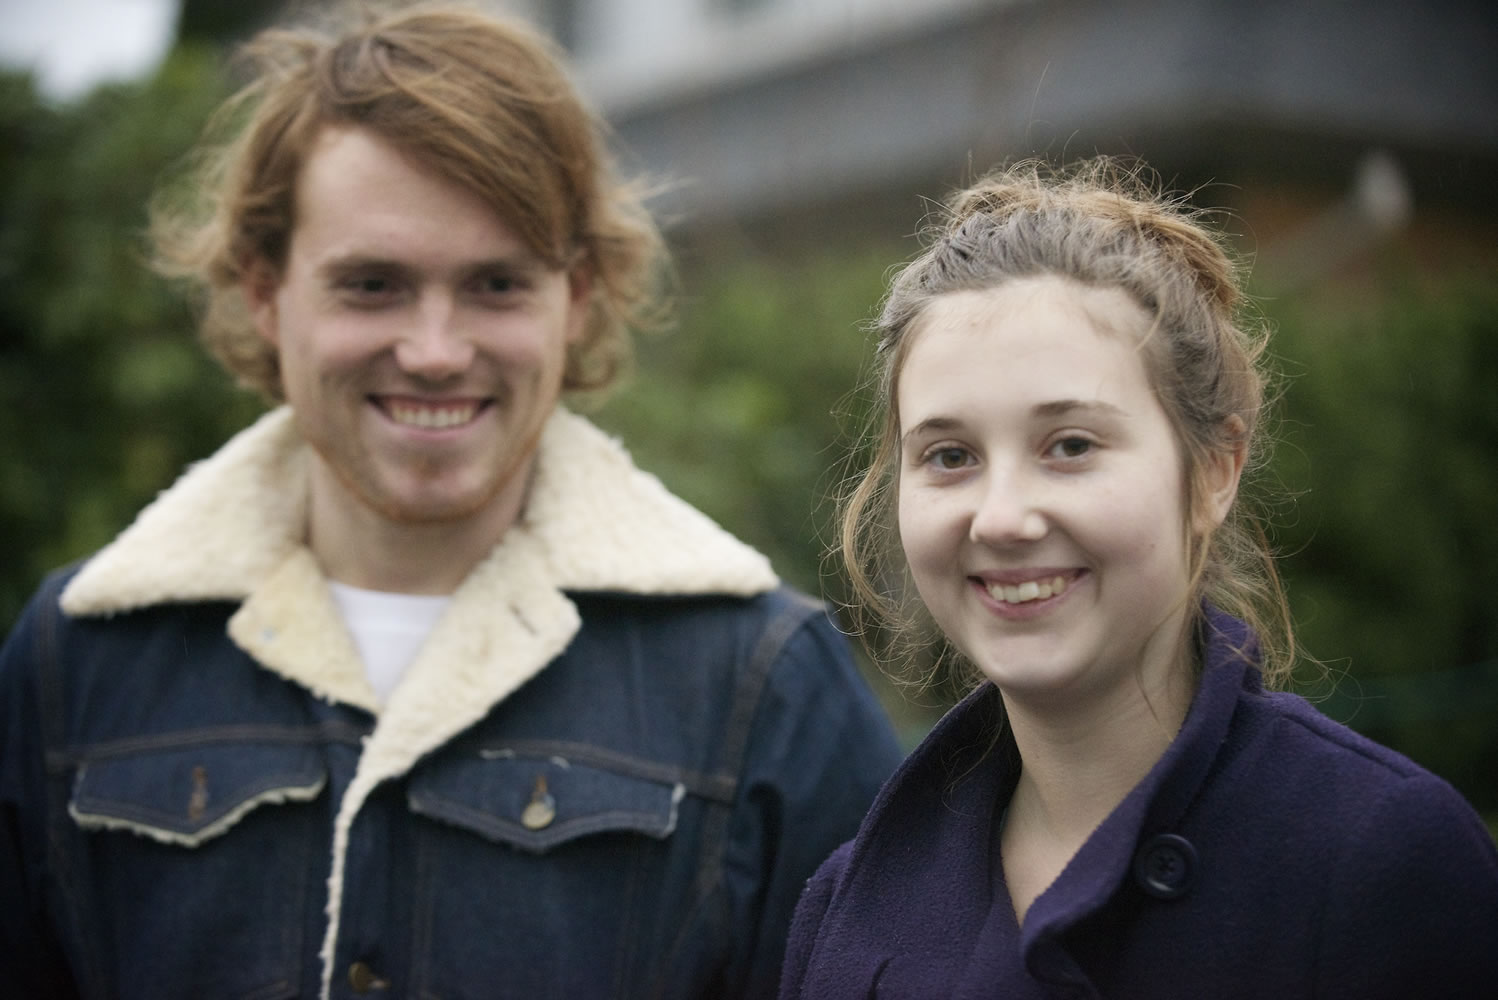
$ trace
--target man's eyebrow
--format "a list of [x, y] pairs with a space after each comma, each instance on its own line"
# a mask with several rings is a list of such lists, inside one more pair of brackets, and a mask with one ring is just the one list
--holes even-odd
[[398, 261], [370, 254], [355, 253], [335, 256], [322, 260], [318, 266], [318, 272], [325, 274], [340, 274], [352, 271], [365, 270], [375, 270], [389, 272], [400, 272], [408, 269]]
[[[336, 274], [366, 269], [397, 273], [404, 273], [418, 270], [401, 260], [368, 253], [351, 253], [328, 258], [320, 264], [318, 270], [326, 274]], [[513, 255], [478, 259], [462, 264], [462, 273], [474, 273], [492, 271], [504, 271], [522, 273], [547, 270], [546, 263], [532, 254], [524, 253]]]

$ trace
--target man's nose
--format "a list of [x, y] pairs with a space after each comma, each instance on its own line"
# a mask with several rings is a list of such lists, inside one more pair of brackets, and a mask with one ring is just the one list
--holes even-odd
[[451, 300], [435, 298], [421, 303], [411, 327], [405, 332], [396, 345], [396, 360], [403, 372], [430, 380], [440, 380], [466, 371], [473, 361], [475, 351], [473, 343], [462, 327], [460, 315]]

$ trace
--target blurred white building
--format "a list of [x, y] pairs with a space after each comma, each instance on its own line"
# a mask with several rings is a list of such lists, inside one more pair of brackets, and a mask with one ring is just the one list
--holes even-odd
[[636, 167], [681, 182], [667, 199], [667, 212], [688, 222], [767, 216], [811, 220], [828, 211], [850, 226], [892, 211], [911, 224], [916, 192], [934, 196], [1002, 158], [1026, 155], [1073, 157], [1100, 151], [1141, 155], [1172, 177], [1224, 180], [1253, 173], [1345, 188], [1370, 149], [1388, 150], [1416, 185], [1446, 197], [1488, 196], [1498, 158], [1498, 8], [1487, 0], [1037, 0], [511, 0], [571, 49], [583, 88], [611, 121]]

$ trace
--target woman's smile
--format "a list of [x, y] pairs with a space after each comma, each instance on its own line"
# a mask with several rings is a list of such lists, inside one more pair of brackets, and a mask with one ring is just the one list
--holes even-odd
[[1141, 670], [1147, 675], [1176, 668], [1178, 659], [1156, 654], [1173, 646], [1152, 639], [1180, 633], [1188, 589], [1182, 461], [1172, 428], [1151, 387], [1138, 344], [1149, 318], [1125, 293], [1051, 277], [1017, 279], [992, 290], [946, 294], [930, 306], [908, 349], [896, 388], [901, 427], [900, 534], [914, 582], [938, 625], [976, 666], [1010, 696], [1028, 692], [1123, 690]]
[[1039, 613], [1057, 606], [1081, 579], [1085, 570], [1047, 570], [1036, 572], [1011, 572], [993, 575], [980, 575], [970, 578], [980, 593], [987, 596], [996, 606], [995, 610], [1002, 614], [1013, 614], [1022, 609], [1027, 614]]

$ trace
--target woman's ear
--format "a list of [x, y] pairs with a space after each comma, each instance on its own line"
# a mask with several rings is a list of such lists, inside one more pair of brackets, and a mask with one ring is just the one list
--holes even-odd
[[1224, 438], [1232, 444], [1227, 448], [1212, 452], [1205, 460], [1199, 471], [1200, 489], [1194, 527], [1198, 533], [1204, 534], [1213, 530], [1223, 523], [1236, 497], [1247, 450], [1246, 428], [1243, 419], [1235, 414], [1226, 419]]

